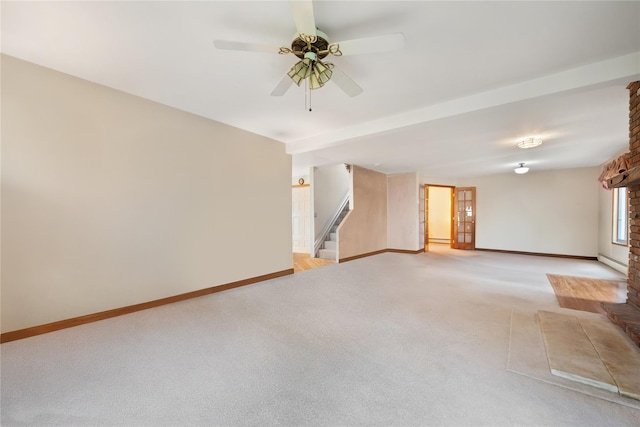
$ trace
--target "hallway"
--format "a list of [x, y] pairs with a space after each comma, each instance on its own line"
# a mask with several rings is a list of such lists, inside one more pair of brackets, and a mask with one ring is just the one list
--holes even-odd
[[332, 264], [335, 264], [336, 262], [332, 260], [323, 259], [319, 258], [311, 258], [309, 254], [301, 253], [297, 253], [293, 252], [293, 261], [294, 273], [295, 273], [321, 267]]

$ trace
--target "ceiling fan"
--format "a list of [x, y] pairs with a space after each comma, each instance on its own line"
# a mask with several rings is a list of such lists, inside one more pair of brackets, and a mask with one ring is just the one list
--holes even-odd
[[291, 2], [294, 21], [297, 30], [290, 47], [277, 47], [259, 44], [222, 40], [214, 40], [214, 46], [219, 49], [272, 53], [284, 55], [293, 54], [299, 59], [282, 79], [271, 93], [272, 96], [283, 96], [295, 82], [299, 87], [304, 80], [308, 89], [318, 89], [329, 81], [333, 82], [350, 97], [358, 96], [362, 91], [361, 87], [333, 63], [323, 61], [328, 55], [341, 56], [369, 53], [376, 53], [399, 49], [404, 46], [405, 38], [403, 33], [398, 33], [331, 43], [327, 35], [316, 28], [312, 0], [295, 0]]

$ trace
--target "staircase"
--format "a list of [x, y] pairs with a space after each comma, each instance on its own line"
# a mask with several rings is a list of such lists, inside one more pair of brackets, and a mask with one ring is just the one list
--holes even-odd
[[337, 260], [337, 229], [339, 225], [349, 212], [349, 207], [348, 203], [347, 203], [337, 217], [331, 226], [330, 230], [321, 246], [321, 249], [318, 250], [318, 258], [326, 259]]

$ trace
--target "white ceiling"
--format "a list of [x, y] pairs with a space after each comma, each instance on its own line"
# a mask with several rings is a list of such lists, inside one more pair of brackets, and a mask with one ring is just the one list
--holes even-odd
[[[270, 97], [270, 92], [297, 59], [293, 56], [218, 50], [212, 45], [215, 38], [279, 46], [290, 44], [295, 29], [289, 1], [135, 2], [1, 2], [1, 48], [3, 53], [282, 141], [293, 156], [294, 174], [304, 174], [307, 167], [348, 162], [388, 173], [416, 171], [428, 177], [449, 178], [510, 172], [521, 161], [535, 170], [599, 165], [628, 146], [628, 82], [640, 79], [640, 1], [534, 2], [314, 1], [315, 23], [333, 42], [399, 32], [406, 34], [405, 49], [374, 55], [335, 57], [330, 59], [365, 89], [361, 95], [350, 99], [332, 83], [312, 93], [312, 112], [305, 110], [304, 89], [294, 86], [282, 97]], [[544, 146], [526, 151], [515, 148], [516, 141], [531, 134], [544, 137]]]

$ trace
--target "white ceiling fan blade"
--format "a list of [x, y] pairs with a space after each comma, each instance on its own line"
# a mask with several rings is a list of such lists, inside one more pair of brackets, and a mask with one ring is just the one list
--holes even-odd
[[370, 53], [375, 53], [396, 50], [403, 48], [405, 44], [405, 37], [403, 33], [395, 33], [386, 35], [370, 37], [366, 38], [349, 40], [336, 43], [343, 55], [352, 55]]
[[346, 74], [335, 65], [332, 70], [332, 75], [330, 80], [334, 83], [341, 89], [350, 97], [354, 97], [362, 93], [363, 89], [356, 83]]
[[280, 96], [284, 95], [287, 91], [293, 84], [293, 80], [286, 74], [285, 75], [271, 93], [271, 96]]
[[297, 31], [296, 32], [314, 36], [316, 35], [316, 27], [313, 9], [313, 2], [310, 0], [292, 0], [291, 3], [293, 16]]
[[272, 46], [258, 44], [233, 41], [221, 40], [214, 40], [214, 46], [218, 49], [230, 50], [245, 51], [254, 52], [275, 53], [279, 53], [280, 48]]

